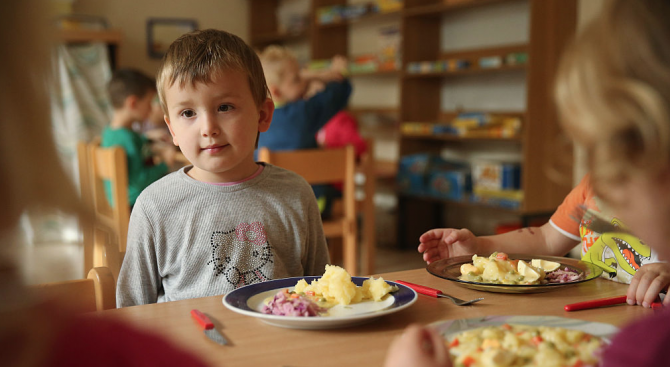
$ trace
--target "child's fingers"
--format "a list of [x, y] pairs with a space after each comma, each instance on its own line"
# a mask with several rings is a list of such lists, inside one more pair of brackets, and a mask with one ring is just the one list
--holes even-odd
[[436, 361], [438, 365], [447, 367], [448, 366], [452, 366], [448, 351], [443, 338], [433, 329], [427, 327], [426, 332], [427, 332], [431, 342], [434, 356], [434, 360]]
[[637, 303], [636, 295], [640, 279], [636, 276], [634, 276], [628, 288], [627, 293], [627, 303], [630, 305], [636, 305]]
[[664, 285], [663, 279], [659, 277], [655, 272], [647, 272], [641, 277], [637, 286], [635, 297], [637, 305], [642, 305], [648, 308], [656, 298]]

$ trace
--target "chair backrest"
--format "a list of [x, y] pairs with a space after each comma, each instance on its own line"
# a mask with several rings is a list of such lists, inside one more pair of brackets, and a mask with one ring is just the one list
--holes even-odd
[[[118, 147], [105, 148], [99, 147], [99, 140], [91, 143], [79, 142], [78, 147], [78, 152], [80, 184], [83, 203], [95, 216], [93, 221], [88, 218], [83, 218], [89, 224], [83, 224], [85, 251], [85, 271], [95, 266], [108, 266], [112, 271], [114, 275], [118, 275], [121, 260], [125, 252], [130, 212], [128, 200], [128, 176], [126, 156], [122, 148]], [[110, 181], [112, 192], [112, 206], [108, 201], [105, 190], [105, 181]], [[108, 244], [118, 244], [113, 250]]]
[[343, 212], [341, 217], [335, 218], [323, 222], [325, 237], [339, 237], [343, 238], [344, 268], [352, 275], [357, 274], [358, 259], [357, 246], [356, 204], [355, 197], [355, 153], [352, 145], [341, 148], [331, 149], [312, 149], [289, 151], [271, 151], [265, 147], [259, 148], [258, 160], [292, 171], [303, 177], [310, 185], [339, 183], [343, 184], [342, 196]]
[[90, 270], [86, 279], [80, 279], [68, 281], [40, 284], [33, 287], [40, 295], [50, 298], [55, 298], [71, 307], [78, 312], [90, 312], [116, 308], [115, 287], [115, 282], [110, 269], [103, 267], [97, 267]]
[[376, 207], [374, 201], [377, 179], [376, 174], [374, 152], [374, 140], [369, 138], [364, 140], [366, 141], [367, 150], [361, 157], [357, 170], [365, 175], [365, 182], [363, 186], [364, 197], [361, 204], [362, 220], [362, 261], [361, 266], [362, 274], [370, 275], [375, 273], [376, 245]]

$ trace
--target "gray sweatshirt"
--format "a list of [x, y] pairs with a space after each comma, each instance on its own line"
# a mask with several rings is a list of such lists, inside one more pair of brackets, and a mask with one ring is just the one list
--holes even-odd
[[250, 180], [229, 186], [219, 186], [197, 181], [186, 174], [188, 166], [153, 183], [141, 193], [131, 213], [126, 253], [117, 283], [117, 306], [119, 307], [224, 294], [242, 286], [278, 278], [322, 274], [329, 259], [320, 215], [312, 189], [303, 178], [288, 170], [267, 164], [261, 174]]

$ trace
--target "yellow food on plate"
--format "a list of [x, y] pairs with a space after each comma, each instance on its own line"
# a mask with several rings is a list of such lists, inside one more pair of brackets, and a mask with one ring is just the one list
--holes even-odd
[[352, 303], [357, 303], [367, 299], [371, 299], [375, 301], [379, 301], [387, 294], [397, 289], [386, 283], [381, 277], [376, 279], [372, 277], [364, 281], [361, 287], [356, 286], [351, 280], [351, 276], [343, 268], [332, 265], [326, 265], [326, 269], [324, 274], [319, 280], [314, 280], [309, 284], [303, 279], [296, 284], [294, 291], [297, 293], [314, 294], [315, 297], [324, 298], [327, 303], [335, 304], [348, 305]]
[[472, 260], [472, 264], [463, 264], [460, 268], [461, 275], [459, 279], [467, 281], [496, 284], [525, 285], [543, 284], [546, 283], [545, 278], [547, 273], [557, 270], [561, 264], [556, 262], [540, 259], [532, 259], [530, 263], [522, 260], [510, 260], [507, 254], [500, 252], [495, 252], [488, 257], [484, 257], [473, 255]]
[[538, 366], [549, 367], [580, 366], [596, 365], [598, 352], [604, 345], [604, 341], [600, 338], [581, 331], [556, 327], [551, 327], [511, 324], [505, 324], [498, 326], [483, 327], [462, 332], [446, 340], [451, 358], [455, 366], [480, 367], [504, 367]]

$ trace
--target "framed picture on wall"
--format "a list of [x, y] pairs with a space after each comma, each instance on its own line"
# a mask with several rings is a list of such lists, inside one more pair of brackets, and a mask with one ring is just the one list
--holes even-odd
[[180, 36], [197, 29], [197, 24], [196, 20], [190, 19], [164, 18], [151, 18], [147, 20], [147, 47], [148, 55], [152, 58], [162, 58], [171, 43]]

